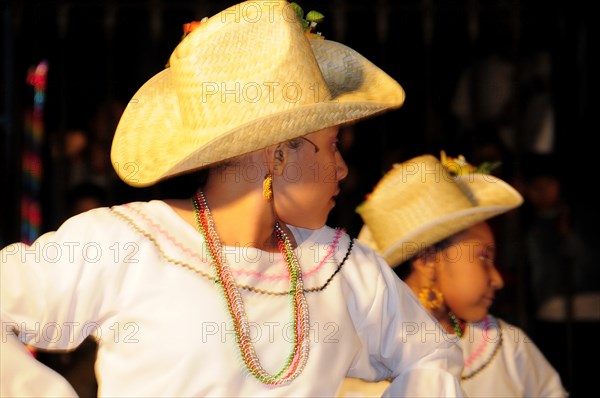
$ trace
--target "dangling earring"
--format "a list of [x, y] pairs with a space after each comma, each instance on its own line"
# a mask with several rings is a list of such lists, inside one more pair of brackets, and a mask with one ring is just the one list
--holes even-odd
[[269, 172], [264, 178], [263, 183], [263, 196], [266, 201], [270, 201], [271, 200], [273, 196], [272, 185], [272, 176]]
[[419, 292], [418, 297], [420, 301], [426, 309], [430, 310], [435, 310], [441, 308], [444, 302], [443, 296], [441, 292], [435, 287], [430, 286], [422, 288]]

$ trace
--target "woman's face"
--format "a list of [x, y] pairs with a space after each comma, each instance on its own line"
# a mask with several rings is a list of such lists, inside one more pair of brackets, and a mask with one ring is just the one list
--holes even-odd
[[495, 242], [491, 228], [486, 222], [482, 222], [459, 233], [453, 240], [453, 244], [437, 254], [440, 258], [437, 267], [437, 286], [442, 293], [449, 309], [458, 317], [466, 321], [475, 322], [482, 320], [487, 314], [490, 306], [493, 302], [496, 290], [503, 288], [503, 280], [495, 266]]
[[273, 175], [273, 197], [276, 214], [285, 223], [299, 227], [311, 229], [317, 229], [325, 225], [329, 213], [335, 205], [335, 197], [340, 193], [339, 182], [348, 175], [348, 169], [337, 147], [339, 127], [335, 126], [311, 133], [296, 141], [297, 148], [286, 148], [285, 159], [281, 172]]

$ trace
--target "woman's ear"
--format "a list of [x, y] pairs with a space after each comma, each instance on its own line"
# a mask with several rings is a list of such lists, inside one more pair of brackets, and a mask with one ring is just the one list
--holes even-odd
[[437, 257], [435, 251], [431, 250], [427, 250], [415, 258], [413, 262], [413, 267], [415, 272], [422, 277], [427, 280], [431, 281], [435, 279], [436, 269], [436, 265]]
[[280, 175], [282, 174], [289, 156], [288, 150], [288, 146], [284, 143], [279, 143], [279, 144], [270, 146], [264, 149], [268, 171], [274, 175]]

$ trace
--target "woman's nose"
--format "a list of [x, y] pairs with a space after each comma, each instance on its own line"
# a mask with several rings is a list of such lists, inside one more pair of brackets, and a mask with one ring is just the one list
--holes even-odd
[[338, 151], [339, 158], [336, 164], [337, 169], [336, 170], [336, 176], [338, 181], [340, 181], [346, 178], [348, 174], [348, 168], [346, 163], [344, 160], [342, 155]]
[[504, 282], [502, 277], [500, 273], [496, 267], [493, 267], [492, 272], [492, 278], [491, 282], [493, 287], [497, 290], [502, 289], [504, 285]]

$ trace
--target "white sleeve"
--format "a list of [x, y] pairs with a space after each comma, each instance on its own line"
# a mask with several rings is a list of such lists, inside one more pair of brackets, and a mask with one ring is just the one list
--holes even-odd
[[58, 230], [44, 234], [30, 245], [18, 243], [7, 246], [0, 251], [0, 316], [2, 320], [2, 334], [12, 329], [18, 331], [18, 339], [34, 347], [51, 350], [66, 350], [75, 348], [100, 325], [101, 320], [111, 309], [118, 296], [118, 289], [112, 278], [122, 259], [115, 258], [114, 243], [128, 239], [119, 232], [122, 226], [108, 208], [100, 208], [70, 218]]
[[118, 265], [110, 248], [111, 242], [118, 238], [114, 218], [109, 209], [103, 208], [84, 213], [68, 220], [56, 231], [46, 233], [30, 245], [19, 243], [8, 245], [0, 251], [0, 290], [1, 354], [2, 396], [74, 396], [75, 392], [64, 378], [35, 359], [22, 343], [45, 350], [69, 350], [75, 348], [101, 325], [103, 317], [110, 312], [117, 295], [117, 289], [111, 279], [112, 270]]
[[[460, 377], [463, 367], [462, 351], [454, 339], [449, 338], [439, 325], [421, 305], [408, 286], [400, 280], [383, 259], [360, 243], [356, 241], [355, 259], [358, 263], [358, 273], [349, 282], [357, 285], [355, 291], [361, 292], [351, 305], [355, 307], [352, 313], [361, 314], [362, 319], [355, 319], [355, 324], [367, 353], [356, 358], [348, 376], [362, 378], [368, 380], [376, 380], [382, 376], [393, 379], [383, 396], [409, 396], [414, 397], [425, 396], [430, 397], [434, 396], [455, 397], [464, 395], [460, 382]], [[369, 267], [369, 263], [376, 263], [377, 267]], [[373, 368], [377, 374], [373, 375]]]
[[0, 397], [78, 397], [72, 386], [59, 374], [53, 370], [47, 367], [35, 359], [16, 336], [3, 333], [1, 346], [0, 365], [0, 379], [3, 381], [0, 384]]

